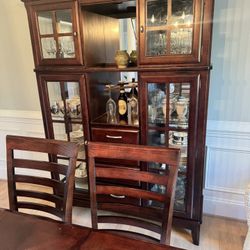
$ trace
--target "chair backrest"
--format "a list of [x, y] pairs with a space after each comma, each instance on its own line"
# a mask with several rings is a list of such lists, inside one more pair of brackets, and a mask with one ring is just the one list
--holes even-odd
[[[98, 223], [108, 223], [123, 224], [143, 228], [160, 234], [160, 240], [152, 239], [163, 244], [169, 244], [172, 224], [174, 198], [180, 153], [179, 149], [174, 149], [137, 145], [116, 144], [96, 142], [89, 142], [88, 146], [89, 168], [89, 180], [91, 204], [92, 228], [98, 228]], [[95, 163], [95, 158], [104, 158], [117, 159], [135, 160], [141, 162], [146, 162], [151, 163], [153, 162], [166, 164], [166, 170], [152, 172], [146, 167], [140, 171], [137, 169], [112, 166], [113, 167], [102, 166]], [[154, 185], [164, 187], [165, 192], [161, 193], [155, 192], [150, 188]], [[140, 182], [138, 186], [128, 186], [124, 185], [124, 180]], [[138, 199], [138, 203], [131, 203], [120, 197], [130, 197]], [[104, 195], [120, 198], [110, 200], [110, 202], [101, 198]], [[110, 211], [112, 215], [101, 215], [99, 210]], [[157, 206], [152, 205], [153, 201], [161, 205], [161, 208]], [[123, 185], [119, 186], [117, 181], [123, 181]], [[146, 237], [151, 241], [152, 237]], [[99, 178], [104, 178], [104, 182]]]
[[[72, 217], [72, 209], [74, 185], [74, 179], [75, 169], [78, 151], [78, 145], [74, 143], [70, 142], [38, 138], [27, 137], [7, 135], [6, 139], [7, 157], [8, 190], [9, 194], [9, 200], [10, 210], [15, 211], [19, 211], [19, 209], [25, 209], [38, 210], [47, 213], [52, 214], [67, 223], [71, 223]], [[61, 164], [57, 163], [57, 156], [64, 157], [66, 164]], [[38, 156], [38, 158], [45, 158], [45, 160], [37, 160], [37, 155], [32, 153], [33, 152], [45, 153], [45, 157]], [[41, 177], [41, 173], [46, 173], [46, 176]], [[25, 188], [28, 183], [29, 189]], [[40, 173], [36, 173], [38, 169]]]

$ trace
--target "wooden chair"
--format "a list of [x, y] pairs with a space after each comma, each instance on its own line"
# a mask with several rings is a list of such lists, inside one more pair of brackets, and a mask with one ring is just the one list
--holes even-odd
[[[178, 149], [173, 149], [136, 145], [119, 144], [95, 142], [89, 142], [88, 146], [89, 168], [89, 180], [91, 204], [91, 208], [92, 224], [93, 228], [98, 229], [98, 223], [111, 223], [128, 225], [146, 229], [160, 234], [160, 240], [149, 236], [122, 231], [117, 232], [135, 238], [142, 238], [147, 240], [164, 244], [169, 244], [172, 224], [173, 209], [175, 189], [180, 153]], [[135, 160], [142, 162], [154, 162], [167, 164], [165, 174], [153, 173], [149, 171], [139, 171], [138, 169], [115, 167], [100, 166], [94, 162], [96, 158], [104, 158], [117, 159]], [[164, 194], [151, 191], [147, 188], [141, 188], [146, 184], [155, 184], [165, 186], [166, 190]], [[118, 186], [117, 180], [123, 180], [136, 181], [141, 183], [139, 187], [134, 187], [123, 185]], [[138, 205], [127, 202], [126, 199], [121, 199], [121, 197], [127, 197], [138, 198], [139, 202]], [[109, 202], [99, 197], [106, 195], [120, 198], [114, 199]], [[160, 208], [156, 206], [149, 205], [154, 200], [163, 206]], [[98, 178], [105, 178], [106, 182], [95, 181]], [[108, 211], [113, 213], [107, 215], [100, 214]], [[110, 184], [114, 179], [116, 184]]]
[[[7, 135], [6, 139], [7, 155], [7, 164], [8, 186], [10, 211], [19, 211], [19, 209], [27, 209], [38, 210], [47, 213], [52, 214], [67, 223], [71, 223], [72, 219], [72, 208], [74, 185], [74, 176], [78, 150], [78, 145], [74, 143], [69, 142], [45, 139]], [[31, 152], [45, 153], [45, 158], [50, 158], [56, 159], [57, 155], [64, 156], [67, 160], [67, 165], [57, 163], [56, 160], [35, 160], [31, 158], [36, 158], [38, 157]], [[37, 175], [37, 170], [40, 170], [48, 174], [48, 177], [41, 177], [41, 173]], [[27, 190], [23, 184], [21, 188], [17, 187], [20, 183], [25, 183], [32, 186]], [[50, 175], [58, 176], [58, 179], [50, 178]], [[64, 177], [64, 181], [59, 179], [59, 175]], [[20, 155], [20, 151], [25, 157], [16, 156]], [[36, 190], [40, 185], [40, 190], [36, 191]], [[44, 190], [46, 186], [48, 188]]]

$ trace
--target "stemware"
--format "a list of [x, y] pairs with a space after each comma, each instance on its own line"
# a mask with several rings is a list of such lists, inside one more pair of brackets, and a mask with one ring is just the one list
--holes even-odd
[[108, 84], [110, 85], [107, 85], [109, 93], [109, 98], [107, 102], [106, 103], [107, 122], [108, 123], [113, 124], [117, 123], [116, 114], [116, 104], [114, 100], [113, 100], [111, 95], [112, 85]]

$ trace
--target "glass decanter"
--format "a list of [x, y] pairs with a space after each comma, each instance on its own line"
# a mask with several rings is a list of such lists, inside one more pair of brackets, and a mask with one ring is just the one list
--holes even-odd
[[114, 100], [112, 99], [111, 94], [112, 89], [112, 85], [107, 85], [107, 86], [109, 93], [109, 98], [107, 102], [106, 103], [106, 109], [107, 119], [107, 123], [111, 124], [115, 124], [117, 123], [116, 114], [116, 104]]

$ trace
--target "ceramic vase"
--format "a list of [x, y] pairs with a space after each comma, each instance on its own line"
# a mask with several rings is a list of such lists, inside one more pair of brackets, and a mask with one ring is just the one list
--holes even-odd
[[115, 57], [115, 61], [119, 69], [120, 68], [126, 68], [128, 65], [129, 60], [129, 56], [126, 50], [118, 50], [116, 53]]

